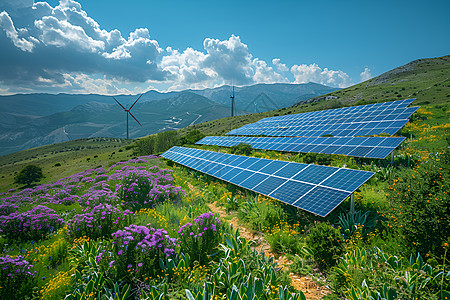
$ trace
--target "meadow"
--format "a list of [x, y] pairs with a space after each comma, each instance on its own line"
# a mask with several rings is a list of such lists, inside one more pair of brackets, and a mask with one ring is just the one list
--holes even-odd
[[[339, 100], [319, 101], [271, 112], [204, 123], [175, 132], [158, 135], [138, 141], [94, 138], [41, 147], [0, 157], [0, 265], [0, 299], [176, 299], [377, 299], [450, 299], [449, 245], [450, 241], [450, 180], [448, 73], [448, 57], [432, 60], [424, 60], [393, 73], [341, 91]], [[421, 106], [399, 134], [407, 138], [394, 153], [394, 161], [357, 158], [347, 156], [259, 151], [246, 147], [228, 148], [193, 144], [200, 135], [194, 128], [205, 134], [220, 134], [265, 116], [331, 108], [358, 103], [398, 99], [399, 92], [402, 97], [418, 96], [416, 104]], [[157, 155], [181, 140], [184, 146], [265, 158], [350, 168], [377, 172], [374, 176], [355, 193], [356, 214], [349, 214], [349, 198], [324, 219], [161, 158]], [[45, 179], [29, 187], [14, 183], [15, 175], [29, 163], [43, 167]], [[166, 144], [158, 141], [168, 134], [174, 141]]]

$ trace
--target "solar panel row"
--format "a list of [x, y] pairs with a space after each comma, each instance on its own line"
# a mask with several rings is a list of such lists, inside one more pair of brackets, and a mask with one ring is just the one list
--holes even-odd
[[403, 100], [362, 106], [357, 106], [338, 109], [310, 112], [306, 113], [266, 118], [254, 123], [245, 125], [241, 127], [228, 132], [227, 135], [255, 135], [278, 136], [297, 136], [318, 137], [326, 135], [339, 136], [353, 136], [376, 135], [383, 133], [394, 134], [404, 126], [408, 121], [408, 119], [419, 107], [407, 107], [414, 99]]
[[370, 178], [375, 173], [371, 172], [340, 168], [312, 165], [236, 155], [182, 147], [173, 147], [161, 155], [166, 158], [188, 167], [261, 194], [277, 199], [283, 202], [324, 217], [328, 214]]
[[317, 153], [332, 154], [338, 154], [358, 157], [375, 158], [385, 158], [406, 138], [402, 137], [321, 137], [317, 138], [281, 137], [253, 137], [231, 136], [227, 137], [213, 136], [208, 136], [197, 142], [197, 144], [210, 145], [215, 145], [229, 147], [244, 143], [248, 144], [257, 149], [291, 152]]

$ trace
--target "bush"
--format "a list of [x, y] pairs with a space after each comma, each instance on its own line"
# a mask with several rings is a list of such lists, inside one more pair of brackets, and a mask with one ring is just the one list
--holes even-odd
[[24, 184], [28, 185], [27, 186], [31, 185], [31, 183], [39, 181], [44, 177], [41, 167], [33, 165], [28, 165], [22, 169], [15, 178], [15, 183]]
[[166, 174], [165, 170], [158, 173], [152, 173], [140, 170], [143, 172], [130, 172], [122, 181], [122, 186], [120, 190], [120, 197], [123, 206], [134, 211], [138, 211], [143, 208], [153, 207], [157, 204], [176, 197], [181, 191], [181, 189], [170, 184], [173, 180], [170, 174]]
[[329, 155], [320, 154], [312, 153], [306, 153], [306, 154], [302, 156], [303, 160], [304, 163], [308, 164], [315, 163], [321, 165], [330, 165], [332, 161], [332, 160]]
[[5, 237], [11, 241], [23, 241], [38, 240], [45, 237], [48, 234], [63, 226], [65, 223], [54, 210], [42, 205], [38, 205], [30, 210], [22, 213], [17, 212], [4, 216], [0, 216], [0, 231]]
[[315, 260], [321, 268], [329, 268], [335, 265], [337, 257], [344, 253], [344, 249], [343, 238], [339, 231], [327, 223], [323, 222], [314, 225], [310, 230], [309, 234], [306, 239], [307, 246], [312, 252]]
[[192, 261], [196, 260], [201, 264], [208, 262], [208, 255], [213, 254], [216, 248], [222, 240], [221, 233], [221, 224], [217, 217], [216, 218], [212, 212], [207, 212], [194, 219], [194, 223], [188, 223], [182, 226], [178, 232], [180, 239], [180, 244], [183, 252], [188, 253]]
[[22, 257], [12, 258], [8, 255], [5, 257], [0, 257], [0, 280], [1, 284], [0, 293], [0, 299], [23, 299], [30, 294], [34, 285], [34, 279], [36, 272], [31, 272], [33, 265], [32, 265]]
[[69, 234], [73, 239], [85, 236], [94, 239], [105, 237], [110, 237], [112, 233], [117, 231], [118, 229], [130, 224], [133, 213], [128, 210], [122, 212], [118, 209], [108, 204], [100, 204], [91, 209], [89, 207], [84, 210], [85, 213], [75, 215], [70, 222], [70, 229]]
[[382, 214], [387, 217], [386, 223], [388, 228], [394, 233], [401, 237], [405, 241], [401, 245], [405, 253], [412, 252], [418, 252], [424, 254], [433, 254], [440, 257], [444, 254], [444, 250], [442, 246], [445, 242], [449, 242], [450, 236], [450, 199], [448, 192], [450, 189], [450, 168], [449, 164], [450, 160], [450, 154], [447, 152], [440, 155], [437, 160], [430, 159], [417, 168], [412, 172], [406, 174], [395, 180], [388, 190], [389, 208]]
[[230, 150], [232, 154], [240, 155], [244, 155], [248, 156], [251, 155], [253, 149], [251, 145], [243, 143], [241, 143], [239, 144], [231, 147]]
[[113, 238], [113, 244], [111, 253], [105, 250], [101, 251], [96, 258], [97, 262], [100, 262], [101, 268], [104, 271], [111, 274], [113, 278], [121, 281], [130, 282], [135, 279], [144, 281], [144, 277], [155, 277], [162, 274], [159, 260], [165, 260], [169, 257], [175, 256], [176, 239], [169, 237], [164, 229], [155, 229], [148, 226], [139, 226], [133, 224], [112, 234]]
[[242, 204], [242, 209], [238, 213], [238, 217], [247, 223], [254, 230], [260, 231], [264, 231], [268, 228], [272, 228], [281, 221], [283, 221], [286, 217], [285, 213], [281, 207], [276, 205], [274, 202], [264, 201], [258, 201], [256, 197], [254, 201], [248, 201]]
[[205, 135], [200, 131], [196, 129], [192, 130], [188, 133], [180, 138], [180, 143], [181, 145], [188, 144], [194, 144], [205, 137]]
[[270, 244], [272, 252], [279, 253], [300, 254], [303, 245], [300, 242], [300, 237], [298, 234], [294, 234], [288, 229], [278, 228], [270, 234], [266, 236], [266, 241]]

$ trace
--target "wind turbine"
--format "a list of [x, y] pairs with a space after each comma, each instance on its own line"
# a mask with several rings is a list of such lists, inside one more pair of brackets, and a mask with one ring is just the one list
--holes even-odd
[[141, 94], [137, 99], [131, 106], [129, 109], [126, 109], [118, 100], [113, 97], [113, 98], [124, 110], [127, 114], [127, 139], [129, 139], [129, 135], [128, 118], [129, 120], [128, 116], [131, 115], [135, 120], [138, 124], [142, 126], [142, 125], [133, 115], [130, 111], [132, 108], [142, 96], [144, 94]]
[[233, 89], [232, 96], [230, 96], [231, 100], [231, 117], [235, 116], [234, 115], [235, 98], [234, 93], [234, 82], [232, 83]]

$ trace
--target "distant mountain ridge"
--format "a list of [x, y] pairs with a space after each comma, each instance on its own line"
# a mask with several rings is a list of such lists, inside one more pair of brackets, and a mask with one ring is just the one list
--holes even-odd
[[[21, 94], [9, 96], [0, 96], [0, 155], [48, 144], [81, 138], [98, 137], [126, 137], [125, 112], [114, 101], [111, 96], [96, 95], [42, 94]], [[191, 90], [163, 93], [155, 91], [149, 91], [143, 94], [138, 103], [133, 107], [132, 112], [143, 126], [139, 126], [132, 118], [129, 119], [130, 137], [139, 137], [171, 129], [178, 129], [191, 125], [220, 118], [230, 116], [230, 96], [233, 88], [227, 85], [213, 89], [199, 90]], [[306, 84], [261, 84], [252, 86], [235, 88], [236, 106], [236, 115], [243, 115], [257, 111], [266, 111], [285, 106], [289, 106], [306, 97], [317, 96], [336, 89], [313, 83]], [[127, 108], [137, 99], [136, 95], [119, 95], [114, 97]], [[274, 103], [280, 107], [273, 107]]]

